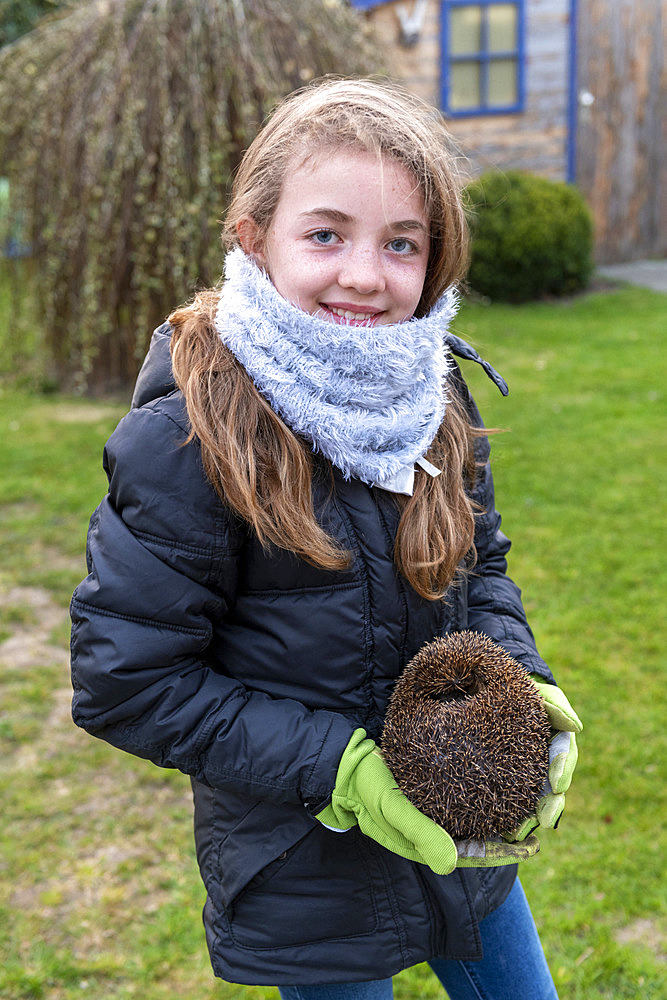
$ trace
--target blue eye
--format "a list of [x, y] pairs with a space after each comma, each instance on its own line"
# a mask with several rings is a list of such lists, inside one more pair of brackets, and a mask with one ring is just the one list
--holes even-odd
[[311, 238], [317, 243], [321, 245], [331, 245], [337, 238], [336, 234], [332, 230], [322, 229], [311, 234]]
[[417, 248], [413, 242], [403, 237], [397, 237], [390, 241], [388, 245], [391, 250], [399, 254], [405, 254], [415, 252]]

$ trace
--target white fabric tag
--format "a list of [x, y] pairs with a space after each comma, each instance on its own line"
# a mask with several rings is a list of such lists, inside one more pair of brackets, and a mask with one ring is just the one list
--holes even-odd
[[429, 475], [434, 478], [438, 476], [443, 472], [439, 469], [427, 460], [427, 459], [423, 457], [418, 459], [416, 463], [418, 465]]
[[[414, 489], [414, 475], [415, 477], [414, 465], [409, 465], [400, 469], [394, 474], [381, 482], [377, 482], [372, 485], [391, 492], [412, 496]], [[424, 458], [419, 458], [416, 463], [429, 475], [434, 478], [440, 475], [442, 471]]]
[[396, 473], [380, 482], [376, 482], [372, 485], [391, 492], [412, 496], [414, 487], [414, 465], [409, 465], [399, 469]]

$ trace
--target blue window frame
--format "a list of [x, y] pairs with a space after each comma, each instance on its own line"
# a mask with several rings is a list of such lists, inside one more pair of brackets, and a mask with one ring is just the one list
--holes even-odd
[[443, 109], [451, 116], [485, 115], [521, 111], [524, 105], [524, 41], [525, 35], [524, 0], [505, 2], [498, 0], [443, 0], [441, 7], [442, 55], [442, 80], [441, 99]]
[[[524, 106], [525, 52], [525, 0], [441, 0], [441, 106], [452, 117], [497, 114], [522, 111]], [[351, 0], [352, 6], [361, 10], [368, 10], [383, 5], [382, 0]]]

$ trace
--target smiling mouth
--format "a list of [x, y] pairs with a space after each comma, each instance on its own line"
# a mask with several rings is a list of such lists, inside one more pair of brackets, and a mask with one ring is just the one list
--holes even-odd
[[377, 310], [355, 311], [321, 303], [321, 307], [324, 317], [336, 323], [346, 323], [352, 325], [362, 325], [371, 326], [382, 314], [382, 310]]

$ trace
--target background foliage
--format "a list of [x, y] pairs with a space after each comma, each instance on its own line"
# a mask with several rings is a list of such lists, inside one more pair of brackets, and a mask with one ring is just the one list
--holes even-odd
[[265, 115], [282, 96], [313, 78], [326, 73], [366, 73], [376, 68], [376, 50], [369, 42], [364, 22], [340, 0], [134, 0], [94, 0], [47, 18], [17, 43], [0, 51], [0, 164], [10, 183], [10, 225], [20, 224], [24, 243], [30, 245], [35, 272], [29, 288], [34, 292], [36, 313], [60, 376], [76, 386], [125, 384], [133, 378], [152, 329], [198, 285], [214, 284], [222, 268], [218, 229], [233, 171]]
[[492, 170], [483, 174], [466, 188], [472, 237], [471, 260], [467, 281], [476, 292], [498, 301], [523, 302], [549, 295], [571, 294], [587, 286], [593, 270], [593, 234], [591, 214], [580, 192], [573, 186], [525, 172]]

